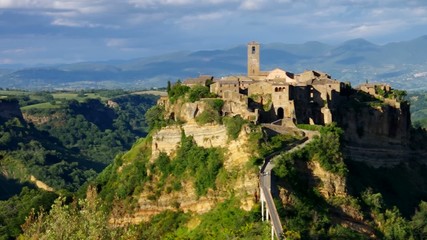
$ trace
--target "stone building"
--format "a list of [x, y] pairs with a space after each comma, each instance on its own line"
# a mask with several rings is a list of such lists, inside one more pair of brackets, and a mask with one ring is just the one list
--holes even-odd
[[[207, 83], [212, 82], [209, 87], [211, 92], [216, 94], [224, 100], [226, 108], [223, 114], [248, 116], [252, 119], [256, 119], [263, 122], [272, 122], [283, 118], [286, 123], [323, 124], [331, 123], [334, 119], [333, 114], [343, 96], [343, 90], [345, 84], [334, 79], [329, 75], [320, 71], [308, 70], [298, 74], [291, 73], [279, 68], [274, 69], [270, 71], [262, 71], [260, 67], [261, 60], [260, 55], [261, 51], [260, 44], [256, 42], [249, 42], [247, 48], [247, 75], [226, 76], [219, 78], [213, 78], [212, 76], [202, 75], [197, 78], [186, 79], [183, 84], [191, 87], [197, 85], [208, 85]], [[371, 94], [377, 94], [376, 90], [390, 91], [389, 85], [362, 85], [361, 90]], [[253, 115], [256, 111], [260, 116], [254, 118]]]
[[214, 79], [214, 83], [210, 87], [210, 91], [221, 97], [227, 102], [240, 102], [241, 93], [255, 102], [251, 107], [248, 102], [247, 111], [254, 112], [255, 107], [261, 115], [264, 110], [259, 107], [270, 103], [270, 112], [263, 118], [265, 122], [283, 119], [295, 123], [323, 124], [332, 122], [333, 118], [332, 113], [340, 97], [342, 88], [344, 84], [331, 78], [328, 74], [317, 71], [308, 71], [298, 74], [291, 73], [279, 68], [274, 69], [271, 71], [261, 71], [260, 66], [260, 45], [256, 42], [249, 42], [247, 50], [247, 76], [231, 76]]
[[208, 82], [213, 80], [213, 76], [209, 75], [200, 75], [199, 77], [195, 78], [189, 78], [183, 81], [183, 84], [190, 87], [198, 85], [203, 85], [203, 86], [207, 85]]

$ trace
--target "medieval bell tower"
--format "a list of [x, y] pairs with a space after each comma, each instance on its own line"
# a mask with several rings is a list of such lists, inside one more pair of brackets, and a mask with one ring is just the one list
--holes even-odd
[[248, 44], [248, 61], [247, 65], [248, 71], [248, 76], [258, 76], [260, 72], [260, 47], [259, 43], [255, 42], [251, 42], [249, 43]]

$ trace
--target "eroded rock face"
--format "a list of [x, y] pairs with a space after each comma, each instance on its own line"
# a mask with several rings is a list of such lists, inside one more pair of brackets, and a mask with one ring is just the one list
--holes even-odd
[[179, 145], [182, 136], [182, 132], [184, 132], [186, 136], [192, 136], [198, 146], [207, 148], [214, 147], [226, 147], [228, 139], [226, 130], [224, 125], [206, 125], [200, 126], [196, 124], [186, 124], [181, 127], [179, 126], [170, 126], [162, 129], [153, 135], [152, 152], [152, 158], [155, 159], [160, 152], [164, 152], [169, 155], [173, 155]]
[[386, 99], [385, 104], [378, 106], [366, 107], [358, 109], [348, 109], [347, 111], [340, 113], [339, 118], [335, 119], [345, 131], [344, 137], [346, 144], [343, 152], [347, 158], [356, 161], [363, 162], [373, 167], [388, 167], [395, 166], [403, 162], [407, 161], [412, 152], [408, 147], [410, 139], [410, 127], [411, 123], [410, 118], [409, 107], [406, 103], [402, 103]]
[[47, 123], [53, 119], [65, 119], [65, 115], [57, 113], [50, 115], [40, 115], [42, 116], [32, 115], [24, 112], [23, 114], [23, 118], [24, 118], [26, 122], [30, 122], [36, 125], [42, 125]]
[[182, 126], [172, 126], [164, 128], [153, 135], [152, 152], [152, 159], [153, 163], [160, 152], [164, 152], [172, 156], [177, 149], [181, 140], [181, 135], [183, 131], [187, 136], [193, 136], [197, 145], [207, 148], [214, 147], [219, 147], [225, 150], [224, 169], [223, 175], [218, 177], [215, 190], [209, 189], [207, 196], [198, 197], [195, 190], [194, 183], [190, 180], [181, 182], [182, 187], [180, 191], [163, 192], [155, 199], [153, 199], [153, 191], [156, 187], [156, 177], [155, 175], [152, 182], [144, 186], [144, 190], [140, 195], [138, 199], [138, 206], [133, 213], [120, 218], [111, 219], [112, 224], [138, 223], [142, 221], [147, 221], [153, 216], [165, 210], [179, 210], [201, 214], [209, 211], [219, 203], [233, 195], [237, 197], [241, 200], [241, 208], [245, 210], [252, 209], [258, 198], [259, 194], [258, 175], [256, 169], [248, 169], [247, 166], [251, 155], [247, 152], [248, 134], [244, 128], [242, 130], [238, 139], [231, 141], [228, 138], [225, 126], [221, 125], [208, 125], [200, 126], [196, 124], [185, 124]]
[[326, 200], [332, 197], [344, 197], [347, 195], [346, 188], [346, 184], [345, 177], [340, 176], [327, 171], [323, 169], [317, 161], [311, 161], [306, 164], [308, 168], [311, 172], [313, 184], [318, 187], [319, 191]]
[[206, 102], [202, 101], [197, 101], [193, 103], [189, 102], [184, 102], [180, 99], [174, 104], [170, 104], [169, 100], [164, 98], [162, 104], [165, 108], [166, 112], [165, 117], [177, 121], [181, 121], [185, 122], [189, 124], [195, 124], [195, 118], [206, 109]]
[[53, 192], [54, 190], [54, 189], [43, 182], [37, 179], [32, 175], [30, 177], [30, 181], [34, 183], [37, 187], [46, 191]]
[[392, 103], [375, 107], [367, 107], [356, 110], [354, 109], [349, 109], [344, 112], [340, 113], [339, 118], [335, 120], [342, 126], [345, 131], [344, 137], [351, 144], [355, 145], [368, 146], [407, 145], [409, 139], [410, 127], [411, 124], [410, 119], [409, 106], [404, 103]]

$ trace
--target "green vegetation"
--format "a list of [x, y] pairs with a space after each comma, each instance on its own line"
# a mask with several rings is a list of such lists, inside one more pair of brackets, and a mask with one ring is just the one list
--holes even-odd
[[413, 233], [411, 229], [411, 223], [401, 216], [401, 214], [398, 209], [394, 207], [390, 209], [385, 209], [383, 204], [382, 195], [379, 193], [373, 193], [371, 188], [361, 194], [362, 199], [362, 203], [367, 207], [367, 211], [371, 214], [368, 216], [377, 222], [377, 227], [379, 231], [378, 235], [380, 235], [382, 239], [413, 239]]
[[[186, 179], [190, 179], [194, 177], [195, 186], [197, 195], [201, 196], [206, 194], [209, 188], [215, 189], [215, 182], [220, 169], [222, 168], [222, 163], [224, 158], [223, 153], [219, 148], [205, 148], [197, 146], [191, 136], [186, 136], [183, 134], [181, 139], [181, 143], [175, 158], [171, 161], [166, 154], [161, 154], [155, 162], [152, 168], [161, 173], [160, 185], [164, 185], [164, 180], [165, 182], [169, 176], [173, 178], [168, 180], [175, 184], [180, 183]], [[178, 190], [180, 189], [180, 185], [172, 185], [171, 188]]]
[[341, 144], [343, 131], [334, 123], [320, 128], [320, 137], [315, 137], [312, 142], [308, 144], [305, 148], [290, 154], [286, 154], [281, 158], [279, 159], [279, 163], [275, 170], [280, 176], [285, 176], [287, 171], [291, 171], [290, 166], [294, 164], [295, 158], [302, 161], [318, 161], [323, 169], [342, 176], [346, 175], [348, 170], [345, 164], [341, 150]]
[[[164, 191], [176, 191], [181, 189], [181, 182], [190, 179], [194, 179], [197, 196], [201, 196], [206, 194], [209, 188], [215, 189], [215, 181], [223, 162], [223, 154], [221, 150], [216, 148], [211, 148], [207, 149], [197, 146], [192, 138], [183, 135], [180, 147], [179, 147], [175, 158], [172, 160], [165, 154], [160, 154], [153, 164], [149, 164], [148, 161], [151, 155], [151, 142], [148, 138], [138, 143], [126, 154], [121, 156], [117, 156], [113, 164], [109, 166], [99, 175], [95, 181], [100, 196], [106, 202], [111, 204], [115, 198], [122, 200], [128, 199], [129, 201], [125, 204], [131, 207], [133, 203], [132, 196], [136, 196], [145, 188], [144, 184], [155, 175], [160, 177], [158, 182], [153, 192], [152, 198], [155, 199]], [[147, 176], [147, 168], [151, 174]]]
[[202, 98], [215, 97], [215, 95], [211, 93], [209, 87], [200, 85], [196, 85], [189, 90], [189, 99], [192, 103], [193, 102], [200, 100]]
[[323, 127], [321, 125], [317, 125], [305, 124], [297, 124], [297, 127], [301, 129], [312, 131], [321, 131], [319, 130]]
[[75, 190], [88, 179], [92, 178], [95, 174], [94, 170], [88, 168], [88, 164], [83, 159], [79, 159], [71, 152], [64, 148], [58, 140], [28, 124], [23, 119], [13, 118], [0, 125], [0, 133], [1, 137], [0, 150], [0, 165], [2, 169], [9, 177], [17, 179], [21, 181], [28, 181], [31, 175], [44, 182], [55, 189], [62, 189]]
[[427, 128], [427, 91], [419, 91], [415, 92], [410, 92], [407, 97], [410, 102], [411, 106], [411, 115], [412, 125], [416, 128]]
[[223, 120], [222, 120], [227, 130], [227, 134], [229, 138], [233, 140], [237, 139], [239, 135], [244, 124], [248, 122], [244, 120], [244, 119], [239, 116], [241, 115], [236, 115], [238, 116], [230, 117], [224, 117]]
[[[136, 143], [130, 151], [123, 155], [118, 155], [113, 162], [98, 175], [94, 183], [98, 190], [100, 196], [104, 201], [106, 207], [111, 208], [115, 199], [123, 200], [128, 199], [127, 205], [132, 205], [134, 202], [133, 195], [136, 195], [142, 191], [144, 184], [148, 179], [147, 172], [147, 167], [151, 152], [151, 141], [150, 137]], [[132, 158], [132, 161], [127, 160]]]
[[403, 90], [392, 89], [391, 91], [387, 92], [382, 89], [381, 88], [377, 86], [375, 89], [378, 95], [379, 95], [384, 98], [391, 98], [395, 99], [399, 101], [404, 101], [406, 96], [407, 96], [407, 92]]
[[169, 88], [168, 89], [168, 96], [171, 103], [175, 103], [179, 98], [184, 97], [185, 97], [186, 93], [190, 91], [190, 87], [183, 85], [181, 85], [183, 84], [179, 81]]
[[427, 202], [423, 201], [421, 201], [418, 208], [415, 213], [412, 217], [411, 222], [411, 226], [414, 233], [414, 237], [417, 238], [422, 239], [426, 239], [427, 237], [427, 220], [426, 222], [427, 216]]
[[283, 134], [273, 135], [269, 135], [264, 132], [261, 127], [252, 124], [248, 124], [251, 131], [249, 135], [248, 144], [249, 151], [252, 155], [253, 161], [252, 161], [254, 165], [260, 165], [263, 163], [263, 159], [271, 154], [276, 153], [279, 151], [283, 151], [290, 148], [301, 139], [301, 137], [292, 135]]
[[[30, 177], [33, 176], [59, 192], [64, 193], [76, 190], [89, 180], [93, 179], [106, 165], [111, 162], [115, 155], [130, 148], [136, 139], [146, 135], [145, 113], [148, 108], [155, 104], [157, 97], [144, 95], [123, 95], [123, 91], [97, 91], [99, 92], [69, 93], [40, 93], [26, 92], [16, 96], [9, 95], [1, 102], [7, 104], [7, 110], [12, 114], [9, 118], [7, 112], [0, 120], [0, 159], [2, 200], [5, 200], [14, 194], [19, 194], [23, 186], [30, 185]], [[108, 107], [98, 99], [89, 99], [94, 96], [116, 96], [110, 100], [118, 104], [113, 108]], [[8, 229], [19, 229], [23, 214], [19, 213], [20, 220], [11, 220]], [[26, 200], [22, 203], [16, 203], [17, 207], [16, 211], [26, 211], [25, 205], [38, 207]], [[28, 123], [22, 117], [19, 107], [18, 102], [26, 106], [22, 108], [25, 115], [35, 123]], [[0, 210], [0, 222], [8, 221], [5, 210]], [[36, 106], [44, 104], [48, 105], [53, 103], [56, 108], [41, 108]], [[34, 199], [44, 196], [39, 192], [31, 193]], [[14, 186], [14, 191], [4, 190], [3, 186], [9, 187]], [[142, 176], [137, 172], [131, 172], [128, 176]], [[122, 196], [129, 187], [123, 184]], [[59, 101], [53, 97], [64, 98]], [[69, 96], [70, 100], [63, 100]], [[21, 194], [26, 194], [25, 189]], [[81, 98], [78, 102], [75, 98]], [[129, 180], [128, 185], [133, 183]], [[15, 235], [17, 230], [13, 230]], [[48, 209], [49, 205], [44, 209]]]
[[163, 107], [158, 105], [157, 105], [153, 107], [149, 109], [148, 109], [145, 115], [145, 121], [148, 126], [150, 130], [156, 129], [157, 130], [168, 125], [168, 119], [167, 121], [164, 117], [164, 113], [165, 111]]
[[[165, 211], [155, 216], [148, 222], [133, 226], [126, 225], [119, 228], [112, 227], [108, 222], [108, 216], [103, 210], [102, 202], [92, 198], [85, 200], [80, 200], [69, 205], [65, 203], [65, 199], [61, 198], [56, 201], [49, 213], [41, 213], [37, 216], [31, 214], [23, 226], [24, 232], [19, 239], [34, 239], [35, 236], [40, 239], [81, 239], [85, 238], [96, 239], [261, 239], [267, 239], [270, 235], [269, 225], [259, 221], [260, 217], [259, 209], [257, 208], [249, 212], [239, 209], [239, 202], [233, 198], [219, 204], [211, 211], [200, 216], [192, 215], [178, 211]], [[199, 223], [194, 227], [188, 228], [193, 219], [198, 219]]]
[[0, 239], [9, 239], [16, 238], [21, 232], [20, 226], [24, 223], [26, 218], [30, 213], [33, 209], [40, 210], [49, 210], [52, 203], [57, 197], [56, 193], [46, 192], [41, 190], [37, 190], [31, 189], [24, 187], [19, 195], [12, 197], [5, 201], [0, 201]]
[[[311, 159], [318, 154], [329, 154], [325, 152], [312, 153], [314, 145], [309, 144], [306, 148], [283, 155], [276, 160], [275, 174], [283, 180], [288, 189], [293, 189], [290, 196], [292, 204], [287, 204], [283, 208], [279, 207], [278, 210], [282, 218], [287, 230], [299, 233], [303, 239], [323, 238], [328, 239], [368, 239], [367, 237], [358, 233], [334, 224], [330, 217], [329, 211], [341, 205], [350, 205], [354, 209], [363, 210], [368, 221], [371, 227], [376, 230], [375, 234], [381, 239], [412, 239], [414, 231], [411, 229], [421, 229], [426, 225], [414, 215], [412, 223], [402, 217], [398, 209], [394, 207], [386, 209], [381, 193], [373, 193], [372, 189], [362, 192], [359, 200], [355, 198], [343, 199], [333, 199], [325, 200], [313, 186], [309, 181], [303, 180], [308, 177], [304, 169], [298, 162], [304, 162]], [[419, 218], [425, 214], [425, 210], [422, 210], [423, 203], [420, 204], [420, 211]], [[335, 171], [333, 167], [328, 171]], [[340, 175], [343, 171], [336, 171]], [[335, 132], [330, 129], [326, 132]], [[414, 224], [416, 221], [419, 225]], [[353, 171], [349, 172], [353, 175]], [[357, 172], [358, 170], [352, 169]]]
[[[132, 226], [115, 227], [110, 222], [132, 213], [137, 209], [141, 193], [151, 192], [147, 199], [154, 202], [163, 194], [182, 190], [189, 182], [193, 183], [198, 197], [204, 196], [209, 192], [226, 184], [229, 179], [237, 177], [242, 172], [227, 172], [223, 166], [224, 154], [223, 149], [198, 147], [193, 138], [182, 133], [181, 144], [171, 157], [162, 153], [151, 163], [152, 133], [144, 138], [147, 129], [155, 130], [176, 122], [172, 119], [165, 119], [165, 110], [159, 106], [148, 109], [157, 100], [152, 97], [129, 95], [122, 91], [108, 92], [44, 93], [27, 98], [24, 94], [17, 97], [26, 106], [22, 108], [25, 113], [43, 120], [33, 125], [18, 117], [0, 121], [0, 170], [10, 176], [25, 181], [30, 174], [52, 186], [64, 193], [64, 189], [74, 191], [89, 179], [94, 179], [89, 186], [80, 189], [79, 195], [89, 192], [85, 200], [61, 197], [51, 204], [58, 195], [24, 188], [19, 196], [0, 202], [0, 238], [17, 237], [20, 233], [19, 224], [24, 229], [20, 239], [79, 239], [83, 238], [104, 239], [263, 239], [270, 238], [270, 225], [260, 222], [260, 209], [257, 205], [250, 211], [241, 210], [241, 199], [234, 197], [230, 188], [230, 198], [218, 204], [210, 212], [200, 215], [180, 211], [178, 202], [171, 204], [176, 208], [172, 211], [165, 211], [153, 217], [150, 222]], [[422, 239], [427, 237], [427, 203], [419, 200], [426, 199], [425, 191], [427, 182], [422, 176], [427, 167], [415, 163], [388, 169], [371, 169], [350, 161], [345, 163], [342, 153], [342, 130], [334, 124], [323, 127], [307, 125], [299, 125], [301, 129], [316, 130], [321, 133], [302, 149], [278, 156], [274, 171], [280, 186], [286, 187], [289, 201], [284, 205], [276, 199], [276, 204], [284, 226], [286, 239], [367, 239], [367, 237], [337, 223], [336, 218], [346, 219], [352, 216], [341, 216], [341, 206], [347, 206], [363, 216], [363, 222], [373, 229], [376, 236], [381, 239]], [[203, 99], [206, 105], [203, 112], [195, 119], [199, 124], [212, 123], [224, 123], [229, 139], [237, 139], [244, 123], [249, 127], [249, 148], [255, 161], [292, 147], [301, 142], [301, 137], [280, 134], [268, 136], [257, 126], [247, 122], [240, 117], [222, 117], [223, 100]], [[349, 196], [324, 199], [304, 162], [317, 161], [323, 169], [349, 180]], [[179, 83], [167, 87], [171, 102], [196, 101], [209, 97], [208, 90], [205, 86], [189, 88]], [[118, 106], [106, 107], [100, 99], [89, 98], [108, 95]], [[378, 103], [361, 97], [353, 101], [357, 106]], [[114, 158], [113, 162], [96, 177], [96, 171], [100, 170]], [[132, 146], [131, 151], [121, 153]], [[43, 206], [44, 210], [39, 211], [38, 206]], [[25, 223], [24, 218], [30, 213]]]
[[348, 171], [344, 162], [341, 146], [343, 130], [334, 124], [330, 124], [320, 129], [320, 138], [317, 138], [307, 146], [309, 157], [312, 160], [318, 161], [322, 167], [326, 170], [340, 175], [345, 176]]
[[23, 226], [23, 234], [17, 239], [105, 239], [132, 239], [133, 233], [130, 228], [115, 228], [108, 223], [109, 215], [105, 212], [101, 210], [103, 208], [102, 204], [96, 199], [75, 200], [72, 204], [67, 204], [66, 198], [60, 197], [54, 203], [49, 213], [41, 212], [37, 215], [33, 214], [30, 215]]
[[208, 213], [201, 216], [200, 218], [201, 222], [195, 229], [188, 231], [180, 231], [180, 229], [174, 233], [173, 238], [178, 239], [254, 239], [266, 239], [270, 237], [270, 226], [261, 222], [260, 219], [261, 217], [259, 208], [254, 208], [254, 210], [247, 212], [239, 208], [240, 202], [234, 199], [231, 199], [217, 205], [213, 210]]
[[203, 125], [203, 124], [212, 123], [216, 123], [220, 124], [222, 122], [222, 118], [221, 117], [220, 112], [224, 103], [223, 100], [219, 99], [207, 99], [203, 101], [206, 103], [206, 107], [203, 112], [198, 115], [195, 119], [197, 123]]
[[53, 104], [50, 102], [43, 102], [45, 103], [41, 103], [29, 105], [21, 108], [21, 110], [26, 111], [26, 110], [35, 109], [50, 109], [59, 108], [62, 106]]
[[56, 138], [67, 148], [76, 151], [86, 159], [91, 161], [109, 164], [116, 154], [130, 148], [134, 141], [138, 138], [146, 135], [145, 113], [151, 106], [155, 104], [156, 97], [140, 95], [126, 95], [111, 99], [121, 107], [112, 109], [104, 105], [100, 100], [94, 99], [89, 99], [83, 102], [72, 100], [64, 103], [60, 110], [49, 110], [33, 109], [25, 112], [36, 117], [54, 116], [47, 121], [37, 126], [39, 129], [47, 132], [52, 136]]

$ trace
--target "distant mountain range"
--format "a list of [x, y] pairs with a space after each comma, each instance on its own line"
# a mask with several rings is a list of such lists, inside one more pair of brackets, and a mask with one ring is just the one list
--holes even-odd
[[[16, 70], [0, 69], [0, 88], [39, 89], [70, 89], [93, 88], [112, 88], [139, 89], [165, 86], [167, 81], [174, 81], [204, 74], [220, 76], [246, 73], [246, 45], [243, 44], [230, 49], [187, 52], [178, 52], [165, 55], [122, 61], [86, 62], [54, 66], [31, 68], [24, 68]], [[350, 40], [335, 46], [329, 45], [319, 42], [309, 42], [302, 44], [294, 44], [274, 43], [261, 45], [261, 70], [270, 70], [278, 67], [291, 72], [297, 73], [309, 69], [317, 70], [329, 73], [332, 77], [341, 81], [351, 82], [354, 86], [366, 81], [373, 82], [388, 82], [394, 87], [408, 90], [421, 89], [427, 89], [427, 35], [408, 41], [390, 43], [383, 45], [377, 45], [362, 39]]]

